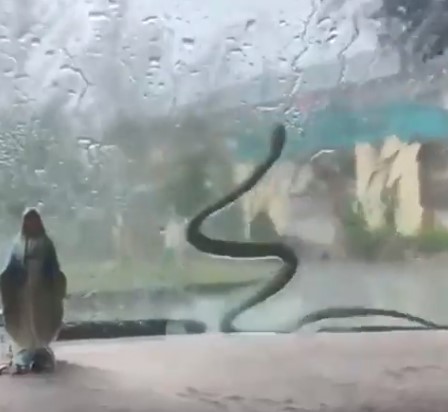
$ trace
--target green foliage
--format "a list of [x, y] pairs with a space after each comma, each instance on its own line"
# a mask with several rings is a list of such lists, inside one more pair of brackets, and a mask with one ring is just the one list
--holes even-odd
[[433, 229], [435, 230], [425, 231], [413, 238], [408, 239], [409, 243], [411, 244], [414, 249], [424, 254], [431, 254], [444, 252], [448, 251], [448, 231], [441, 229]]
[[72, 194], [79, 195], [92, 192], [93, 188], [86, 183], [85, 171], [79, 159], [73, 155], [73, 150], [68, 147], [66, 139], [34, 124], [25, 125], [19, 123], [10, 125], [7, 129], [0, 130], [0, 168], [1, 182], [4, 189], [1, 194], [2, 199], [12, 204], [25, 203], [35, 203], [39, 201], [49, 201], [56, 198], [60, 201], [66, 201], [67, 195]]
[[[427, 230], [420, 233], [414, 236], [403, 236], [396, 232], [395, 228], [391, 223], [392, 219], [388, 219], [386, 225], [382, 228], [373, 231], [368, 229], [360, 205], [356, 204], [357, 207], [348, 209], [344, 221], [344, 227], [349, 251], [356, 257], [367, 260], [374, 260], [387, 256], [397, 258], [402, 258], [405, 251], [412, 251], [417, 254], [424, 255], [431, 255], [448, 251], [448, 230], [439, 229]], [[385, 214], [390, 217], [390, 212]]]
[[196, 153], [179, 159], [175, 173], [169, 176], [165, 186], [162, 190], [162, 195], [167, 206], [173, 207], [177, 215], [188, 217], [192, 216], [201, 207], [208, 203], [210, 196], [210, 191], [207, 185], [207, 168], [208, 158], [202, 153]]
[[[205, 150], [198, 151], [175, 158], [170, 173], [165, 180], [165, 184], [161, 192], [161, 196], [167, 209], [174, 208], [176, 214], [188, 218], [196, 214], [199, 210], [226, 195], [234, 187], [233, 174], [233, 167], [231, 161], [225, 157], [224, 148], [209, 142]], [[226, 240], [243, 240], [243, 216], [240, 204], [236, 202], [221, 212], [207, 220], [203, 229], [211, 236]]]
[[[2, 118], [2, 127], [0, 131], [0, 182], [2, 189], [0, 193], [0, 233], [6, 237], [16, 233], [23, 210], [26, 206], [35, 206], [39, 204], [45, 216], [45, 222], [50, 233], [57, 239], [58, 247], [61, 253], [67, 250], [80, 257], [84, 248], [92, 255], [100, 249], [104, 258], [106, 248], [110, 249], [110, 230], [112, 226], [111, 217], [105, 222], [105, 216], [112, 207], [110, 201], [113, 188], [104, 167], [105, 162], [100, 159], [91, 157], [86, 164], [81, 157], [76, 141], [66, 136], [64, 131], [49, 127], [43, 127], [41, 123], [31, 121], [27, 123], [11, 118]], [[94, 219], [86, 221], [82, 215], [93, 210], [100, 211]]]
[[378, 258], [386, 241], [397, 235], [392, 227], [386, 227], [372, 231], [367, 226], [361, 206], [359, 203], [355, 203], [355, 207], [351, 207], [347, 209], [343, 223], [346, 235], [348, 249], [351, 254], [362, 259], [371, 260]]
[[187, 258], [181, 267], [177, 265], [173, 259], [162, 264], [162, 255], [160, 254], [150, 261], [132, 259], [119, 263], [112, 261], [95, 262], [80, 260], [65, 265], [69, 292], [74, 294], [94, 290], [102, 292], [108, 291], [147, 290], [161, 283], [176, 284], [183, 286], [229, 285], [264, 280], [268, 278], [276, 266], [275, 262], [265, 261], [261, 262], [251, 261], [231, 261], [224, 259], [212, 259], [199, 255]]
[[[235, 189], [232, 159], [227, 156], [227, 152], [225, 148], [219, 144], [215, 144], [211, 149], [209, 153], [209, 158], [213, 160], [209, 163], [208, 174], [209, 179], [212, 184], [210, 185], [211, 195], [211, 201], [215, 201], [222, 198]], [[238, 200], [208, 220], [204, 226], [204, 230], [211, 236], [221, 239], [226, 240], [240, 241], [244, 240], [244, 223], [243, 211], [241, 205], [241, 199]]]

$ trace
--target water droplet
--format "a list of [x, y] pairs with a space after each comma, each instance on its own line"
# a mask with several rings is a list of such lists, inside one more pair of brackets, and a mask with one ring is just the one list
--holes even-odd
[[105, 12], [100, 10], [90, 10], [88, 14], [89, 19], [97, 21], [100, 21], [109, 20], [109, 18]]
[[13, 75], [16, 67], [16, 62], [13, 58], [6, 56], [2, 56], [4, 57], [0, 57], [0, 68], [2, 69], [2, 73], [6, 75]]
[[149, 56], [148, 60], [151, 68], [159, 68], [160, 66], [160, 64], [161, 56]]
[[278, 108], [276, 104], [270, 104], [272, 105], [267, 104], [269, 105], [260, 105], [256, 107], [256, 110], [260, 112], [272, 112], [276, 110]]
[[242, 48], [240, 47], [232, 47], [231, 49], [230, 47], [229, 53], [240, 54], [244, 54], [244, 52]]
[[41, 41], [41, 39], [37, 37], [33, 37], [31, 40], [31, 44], [32, 46], [36, 46], [40, 45]]
[[338, 33], [336, 31], [334, 32], [330, 32], [326, 40], [326, 42], [330, 43], [334, 42], [337, 38], [338, 37]]
[[245, 29], [246, 31], [250, 31], [251, 30], [255, 27], [256, 21], [255, 19], [248, 19], [246, 22]]
[[148, 16], [142, 19], [142, 23], [145, 23], [143, 24], [154, 22], [158, 20], [158, 17], [155, 15], [152, 15]]
[[182, 43], [185, 48], [189, 50], [192, 50], [194, 47], [195, 43], [195, 39], [190, 37], [185, 37], [182, 39]]

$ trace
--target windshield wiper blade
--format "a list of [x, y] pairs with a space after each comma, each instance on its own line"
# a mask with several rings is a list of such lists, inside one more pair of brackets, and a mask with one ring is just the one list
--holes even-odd
[[[170, 329], [175, 329], [174, 333], [188, 334], [202, 334], [207, 332], [207, 325], [203, 322], [190, 319], [180, 319], [154, 318], [156, 319], [100, 321], [88, 321], [72, 322], [64, 324], [58, 336], [58, 340], [107, 339], [125, 337], [165, 336], [173, 333]], [[331, 307], [315, 311], [302, 318], [297, 325], [297, 330], [308, 324], [331, 319], [377, 316], [383, 316], [407, 320], [418, 324], [418, 326], [367, 325], [361, 326], [332, 326], [319, 328], [318, 332], [348, 333], [353, 332], [383, 332], [410, 330], [448, 330], [448, 326], [438, 324], [420, 317], [394, 310], [369, 308], [355, 306], [351, 307]], [[0, 326], [4, 325], [0, 315]]]
[[199, 334], [204, 333], [207, 329], [204, 322], [187, 319], [183, 320], [157, 318], [153, 319], [116, 321], [86, 321], [67, 323], [63, 326], [57, 340], [106, 339], [128, 337], [159, 336], [163, 336], [174, 333], [169, 330], [170, 328], [179, 330], [183, 334]]
[[324, 320], [344, 318], [364, 317], [381, 316], [389, 317], [399, 319], [407, 320], [411, 322], [419, 324], [421, 328], [428, 329], [441, 329], [445, 327], [429, 320], [403, 312], [395, 310], [370, 308], [355, 306], [350, 307], [331, 307], [318, 310], [307, 315], [302, 318], [297, 325], [297, 329], [299, 329], [306, 325]]
[[448, 326], [440, 326], [436, 328], [430, 328], [422, 326], [403, 326], [381, 325], [366, 325], [364, 326], [352, 326], [354, 327], [336, 326], [322, 327], [316, 332], [329, 333], [352, 333], [375, 332], [387, 332], [410, 331], [429, 331], [444, 330], [448, 330]]
[[[150, 336], [164, 336], [170, 334], [169, 328], [174, 325], [176, 329], [182, 329], [181, 333], [188, 334], [201, 334], [207, 332], [207, 326], [202, 322], [190, 319], [182, 320], [156, 318], [152, 319], [117, 321], [91, 321], [65, 324], [60, 332], [58, 340], [93, 339], [105, 339], [125, 337]], [[378, 332], [406, 330], [448, 330], [448, 326], [444, 326], [417, 316], [394, 310], [370, 308], [355, 306], [351, 307], [331, 307], [318, 310], [307, 315], [300, 320], [297, 326], [297, 330], [308, 324], [331, 319], [361, 317], [382, 316], [403, 319], [418, 324], [418, 326], [367, 325], [363, 326], [332, 327], [321, 327], [317, 332], [347, 332]]]

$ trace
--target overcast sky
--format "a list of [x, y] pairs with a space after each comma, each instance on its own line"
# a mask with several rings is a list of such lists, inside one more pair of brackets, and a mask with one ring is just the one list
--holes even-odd
[[[289, 47], [288, 53], [294, 53], [293, 49], [300, 50], [299, 43], [314, 43], [303, 59], [303, 64], [312, 64], [317, 61], [330, 60], [347, 44], [353, 33], [352, 21], [354, 16], [358, 16], [360, 26], [360, 36], [350, 48], [348, 55], [365, 50], [373, 50], [376, 46], [375, 27], [366, 23], [362, 15], [363, 4], [372, 2], [365, 0], [349, 0], [345, 2], [340, 0], [323, 0], [318, 8], [318, 16], [323, 20], [321, 24], [311, 23], [307, 34], [304, 39], [302, 35], [305, 22], [313, 9], [312, 0], [243, 0], [231, 2], [224, 0], [134, 0], [132, 10], [133, 19], [139, 19], [152, 15], [156, 15], [164, 19], [167, 25], [173, 28], [178, 37], [188, 36], [197, 40], [198, 48], [227, 26], [253, 20], [250, 37], [255, 47], [268, 57], [283, 52], [285, 47]], [[338, 27], [331, 42], [325, 41], [332, 22]]]
[[[379, 66], [373, 64], [377, 40], [377, 27], [364, 17], [366, 8], [374, 0], [314, 0], [319, 5], [313, 15], [313, 0], [127, 0], [126, 22], [121, 30], [133, 38], [131, 46], [137, 46], [136, 54], [148, 53], [149, 48], [144, 34], [155, 25], [170, 28], [172, 40], [170, 50], [161, 51], [171, 57], [162, 70], [166, 73], [174, 70], [176, 63], [180, 61], [203, 72], [217, 71], [221, 60], [226, 60], [226, 66], [218, 78], [221, 86], [246, 79], [260, 73], [266, 67], [286, 74], [305, 67], [336, 63], [341, 50], [346, 58], [365, 55], [355, 64], [345, 69], [347, 80], [357, 79], [362, 81], [369, 77], [384, 74], [384, 62]], [[34, 33], [28, 34], [38, 39], [28, 50], [27, 77], [15, 76], [14, 61], [8, 53], [9, 47], [8, 34], [14, 32], [15, 20], [7, 16], [6, 10], [11, 10], [11, 16], [19, 15], [12, 5], [14, 0], [3, 0], [3, 23], [0, 27], [0, 35], [6, 33], [0, 44], [0, 67], [6, 75], [2, 84], [3, 100], [26, 91], [30, 99], [39, 100], [50, 95], [56, 79], [58, 89], [75, 90], [76, 96], [86, 88], [85, 78], [93, 78], [94, 63], [91, 67], [83, 66], [84, 79], [78, 69], [83, 63], [77, 58], [85, 53], [99, 33], [98, 28], [107, 26], [109, 13], [119, 1], [101, 0], [85, 0], [81, 3], [70, 0], [35, 0], [31, 2], [34, 16], [37, 20]], [[332, 76], [314, 70], [310, 73], [316, 83], [328, 81], [330, 88], [339, 76], [333, 68]], [[204, 59], [212, 45], [216, 52], [213, 64]], [[60, 68], [67, 65], [68, 57], [63, 48], [74, 58], [69, 60], [70, 70]], [[99, 43], [97, 52], [100, 56], [105, 43]], [[195, 80], [184, 78], [183, 83]], [[309, 20], [308, 30], [303, 30]]]

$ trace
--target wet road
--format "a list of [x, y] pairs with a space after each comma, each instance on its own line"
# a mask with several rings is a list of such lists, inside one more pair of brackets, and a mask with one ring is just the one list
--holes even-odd
[[[373, 264], [342, 262], [321, 262], [305, 263], [289, 286], [267, 302], [243, 314], [235, 324], [244, 330], [276, 330], [293, 329], [297, 319], [316, 309], [332, 306], [358, 305], [399, 310], [430, 319], [437, 322], [448, 324], [448, 301], [445, 297], [448, 290], [447, 262], [423, 262], [407, 263], [377, 263]], [[101, 295], [82, 298], [71, 298], [67, 304], [67, 320], [108, 319], [133, 319], [165, 317], [176, 319], [185, 318], [200, 320], [208, 325], [209, 330], [216, 330], [220, 316], [231, 306], [247, 295], [259, 285], [234, 288], [231, 292], [201, 293], [180, 290], [152, 291], [137, 291], [129, 294]], [[325, 321], [325, 325], [355, 325], [376, 323], [385, 324], [398, 323], [402, 325], [407, 323], [383, 318], [368, 319]]]

